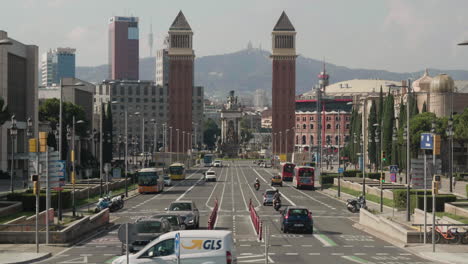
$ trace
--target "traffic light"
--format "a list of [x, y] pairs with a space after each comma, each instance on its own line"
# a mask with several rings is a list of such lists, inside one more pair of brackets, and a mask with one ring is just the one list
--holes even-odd
[[39, 181], [39, 176], [36, 174], [35, 174], [31, 176], [31, 179], [33, 183], [33, 191], [34, 195], [37, 195], [38, 194], [40, 190]]
[[33, 138], [29, 139], [29, 151], [30, 153], [34, 153], [37, 152], [37, 142], [36, 138]]
[[39, 151], [42, 152], [46, 152], [47, 148], [47, 132], [39, 132], [39, 139], [40, 147]]
[[384, 151], [382, 151], [382, 161], [386, 161], [387, 160], [386, 157], [386, 152]]

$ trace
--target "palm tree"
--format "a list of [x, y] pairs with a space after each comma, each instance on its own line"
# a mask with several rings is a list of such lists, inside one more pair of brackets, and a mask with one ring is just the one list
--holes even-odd
[[7, 108], [7, 104], [6, 106], [4, 100], [1, 96], [0, 99], [0, 126], [3, 125], [6, 121], [10, 119], [10, 114]]

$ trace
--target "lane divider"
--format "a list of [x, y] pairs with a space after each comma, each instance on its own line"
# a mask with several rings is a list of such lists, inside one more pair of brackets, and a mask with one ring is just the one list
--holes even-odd
[[250, 198], [249, 205], [250, 215], [253, 226], [259, 241], [262, 241], [262, 234], [263, 224], [261, 220], [252, 203], [252, 201]]
[[208, 228], [209, 230], [213, 230], [214, 227], [217, 219], [218, 207], [218, 201], [216, 197], [215, 201], [215, 205], [209, 217], [208, 222]]

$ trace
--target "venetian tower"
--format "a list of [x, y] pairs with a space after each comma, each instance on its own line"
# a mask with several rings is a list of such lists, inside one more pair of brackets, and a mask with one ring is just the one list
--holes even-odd
[[194, 79], [194, 60], [195, 56], [192, 44], [193, 37], [193, 33], [182, 11], [180, 11], [168, 31], [169, 39], [168, 58], [169, 62], [168, 93], [168, 101], [169, 109], [168, 124], [170, 136], [169, 137], [170, 152], [186, 153], [189, 148], [189, 140], [187, 136], [192, 132], [192, 98]]
[[295, 96], [296, 74], [296, 47], [295, 42], [296, 32], [284, 10], [272, 31], [272, 70], [273, 74], [272, 83], [272, 122], [273, 144], [273, 152], [276, 154], [283, 154], [292, 153], [294, 149], [294, 133], [293, 129], [295, 125]]

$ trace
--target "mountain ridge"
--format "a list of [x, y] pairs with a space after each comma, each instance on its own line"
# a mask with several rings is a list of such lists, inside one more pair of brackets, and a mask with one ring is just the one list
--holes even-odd
[[[195, 85], [205, 86], [205, 94], [223, 97], [231, 90], [235, 90], [241, 95], [250, 95], [257, 89], [263, 89], [270, 93], [272, 78], [270, 52], [255, 48], [249, 48], [238, 51], [224, 54], [204, 56], [195, 59]], [[424, 70], [414, 72], [400, 73], [383, 70], [354, 68], [327, 63], [326, 68], [330, 76], [330, 83], [354, 79], [380, 79], [398, 81], [410, 78], [414, 80], [423, 75]], [[296, 62], [296, 93], [301, 94], [311, 90], [314, 85], [318, 83], [317, 75], [322, 71], [323, 63], [324, 62], [299, 55]], [[76, 68], [76, 76], [80, 79], [91, 82], [99, 82], [107, 78], [108, 70], [108, 65], [93, 66], [80, 66]], [[140, 58], [140, 80], [154, 80], [155, 62], [155, 57]], [[429, 69], [430, 76], [434, 76], [441, 73], [446, 73], [456, 80], [468, 80], [468, 70], [449, 70]]]

